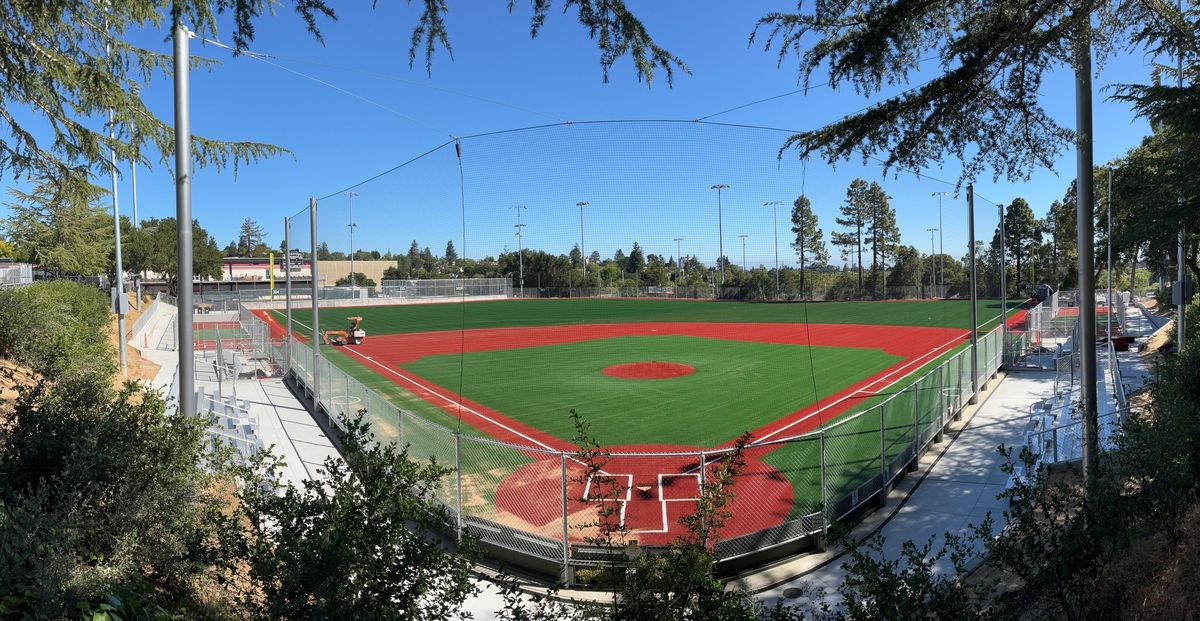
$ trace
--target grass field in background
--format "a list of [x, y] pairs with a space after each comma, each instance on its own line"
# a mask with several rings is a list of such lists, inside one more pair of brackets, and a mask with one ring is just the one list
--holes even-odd
[[[779, 303], [722, 301], [601, 299], [579, 298], [460, 302], [356, 307], [329, 307], [321, 310], [320, 324], [323, 330], [345, 330], [348, 316], [361, 316], [368, 335], [502, 327], [649, 322], [677, 322], [818, 323], [942, 327], [967, 329], [970, 325], [970, 304], [966, 300], [914, 301]], [[994, 326], [1000, 314], [1000, 301], [980, 300], [976, 306], [980, 326]], [[293, 319], [305, 326], [311, 325], [311, 309], [293, 309]], [[282, 311], [273, 311], [282, 325], [286, 319]], [[307, 336], [307, 329], [296, 325], [295, 331]], [[1010, 311], [1024, 301], [1009, 301]]]
[[[685, 336], [616, 337], [541, 347], [429, 356], [402, 367], [451, 391], [458, 389], [461, 371], [463, 396], [568, 442], [576, 433], [567, 413], [574, 408], [588, 420], [599, 443], [610, 446], [657, 443], [713, 447], [812, 404], [903, 359], [876, 349], [812, 347], [811, 356], [807, 346], [720, 340]], [[652, 360], [679, 362], [693, 366], [696, 372], [682, 377], [652, 380], [621, 379], [604, 375], [600, 370], [611, 365]]]

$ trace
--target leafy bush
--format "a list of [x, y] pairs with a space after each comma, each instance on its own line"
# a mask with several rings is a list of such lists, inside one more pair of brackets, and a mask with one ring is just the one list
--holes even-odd
[[0, 354], [28, 367], [45, 378], [81, 387], [108, 382], [115, 370], [114, 357], [115, 353], [107, 332], [110, 315], [108, 298], [95, 288], [67, 281], [38, 282], [29, 286], [0, 291]]

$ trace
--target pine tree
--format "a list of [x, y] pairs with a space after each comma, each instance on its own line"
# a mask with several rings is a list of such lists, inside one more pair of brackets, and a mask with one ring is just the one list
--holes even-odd
[[877, 295], [881, 284], [880, 272], [889, 257], [895, 253], [900, 241], [900, 235], [896, 220], [895, 210], [890, 207], [887, 195], [878, 183], [872, 181], [866, 193], [868, 204], [865, 213], [867, 235], [872, 247], [872, 283]]
[[258, 224], [252, 219], [247, 217], [240, 226], [238, 241], [238, 251], [241, 256], [248, 257], [256, 256], [258, 250], [263, 244], [265, 235], [263, 227]]
[[640, 274], [645, 265], [645, 256], [638, 242], [634, 242], [632, 248], [622, 269], [626, 272], [633, 274]]
[[1027, 275], [1023, 267], [1028, 267], [1028, 259], [1034, 248], [1041, 243], [1041, 228], [1028, 203], [1022, 198], [1016, 198], [1007, 208], [1005, 215], [1005, 237], [1004, 241], [1006, 252], [1015, 262], [1018, 283], [1011, 283], [1015, 285], [1025, 280]]
[[423, 262], [420, 248], [416, 240], [414, 239], [408, 251], [407, 255], [410, 273], [408, 278], [415, 278], [416, 273], [426, 267]]
[[834, 220], [837, 224], [848, 229], [847, 231], [834, 231], [831, 235], [831, 240], [834, 245], [841, 248], [843, 258], [847, 257], [851, 251], [856, 252], [857, 259], [856, 264], [858, 276], [858, 290], [861, 295], [863, 288], [863, 266], [862, 262], [863, 242], [863, 229], [867, 222], [870, 201], [869, 192], [870, 188], [865, 180], [855, 178], [847, 189], [846, 199], [839, 210], [842, 216]]
[[445, 252], [445, 259], [448, 266], [454, 266], [458, 259], [458, 255], [456, 249], [452, 240], [448, 240]]
[[6, 236], [13, 241], [20, 258], [39, 264], [61, 274], [82, 275], [95, 275], [103, 272], [113, 245], [113, 231], [112, 220], [98, 203], [101, 193], [101, 189], [91, 185], [78, 186], [55, 179], [39, 179], [29, 193], [10, 188], [9, 195], [15, 200], [6, 204], [11, 213], [0, 224]]
[[826, 263], [829, 257], [823, 238], [823, 231], [819, 228], [817, 216], [812, 212], [810, 199], [802, 195], [795, 199], [791, 216], [791, 229], [795, 237], [792, 244], [797, 252], [800, 263], [800, 289], [803, 294], [805, 290], [805, 269], [807, 260], [811, 259], [813, 263]]

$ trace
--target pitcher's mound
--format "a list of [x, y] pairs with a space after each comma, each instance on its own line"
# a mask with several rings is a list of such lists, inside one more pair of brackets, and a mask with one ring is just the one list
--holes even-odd
[[680, 377], [692, 374], [696, 370], [692, 366], [680, 363], [650, 361], [652, 362], [639, 362], [614, 365], [602, 369], [602, 373], [611, 377], [626, 379], [663, 379]]

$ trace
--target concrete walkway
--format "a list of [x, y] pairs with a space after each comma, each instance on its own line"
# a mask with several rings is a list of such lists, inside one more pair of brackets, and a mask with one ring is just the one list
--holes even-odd
[[[1012, 375], [991, 386], [979, 407], [968, 411], [941, 447], [936, 447], [922, 458], [919, 471], [909, 476], [889, 496], [887, 507], [869, 517], [853, 533], [857, 539], [881, 529], [885, 540], [883, 551], [887, 558], [899, 558], [903, 542], [911, 540], [921, 545], [932, 536], [936, 550], [946, 531], [965, 535], [989, 513], [994, 516], [996, 530], [1003, 527], [1003, 514], [1008, 502], [996, 498], [1004, 489], [1008, 477], [999, 469], [1003, 461], [997, 450], [998, 445], [1017, 446], [1023, 443], [1030, 405], [1042, 398], [1054, 388], [1054, 373], [1038, 372]], [[837, 591], [846, 575], [843, 565], [845, 558], [831, 551], [767, 570], [742, 580], [736, 585], [757, 592], [765, 604], [772, 605], [777, 601], [795, 604], [827, 602], [833, 606], [841, 602]], [[940, 570], [951, 569], [947, 561]]]

